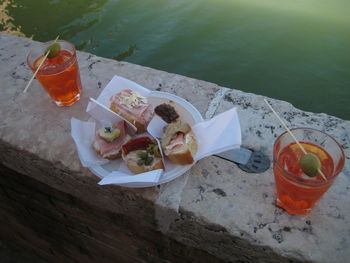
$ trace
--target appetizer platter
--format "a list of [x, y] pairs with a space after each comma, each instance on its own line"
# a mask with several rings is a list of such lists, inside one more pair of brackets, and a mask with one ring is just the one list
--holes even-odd
[[[131, 81], [121, 77], [115, 76], [102, 91], [97, 99], [90, 98], [87, 110], [91, 117], [87, 123], [73, 118], [71, 122], [72, 130], [72, 136], [76, 144], [79, 157], [83, 166], [87, 167], [96, 175], [102, 179], [98, 184], [116, 184], [126, 187], [138, 188], [154, 186], [168, 182], [180, 176], [190, 169], [198, 160], [204, 157], [239, 146], [241, 141], [239, 122], [235, 108], [208, 121], [204, 121], [201, 115], [195, 107], [184, 99], [169, 93], [149, 90]], [[227, 136], [228, 140], [221, 140]]]
[[[150, 93], [148, 98], [152, 105], [160, 105], [167, 102], [172, 101], [177, 112], [181, 115], [183, 120], [191, 125], [202, 122], [204, 120], [198, 110], [185, 100], [175, 95], [163, 92], [157, 92], [155, 91]], [[133, 182], [122, 184], [123, 186], [137, 188], [154, 186], [168, 182], [180, 176], [190, 169], [194, 163], [187, 165], [176, 165], [172, 164], [169, 160], [165, 159], [165, 164], [168, 169], [166, 169], [157, 183], [149, 183], [143, 182], [141, 183]], [[110, 162], [104, 165], [88, 167], [93, 173], [101, 178], [101, 179], [109, 175], [113, 171], [120, 167], [120, 163], [116, 162]]]
[[[156, 146], [155, 138], [147, 132], [147, 127], [153, 117], [158, 117], [157, 121], [153, 123], [154, 128], [160, 131], [154, 131], [155, 135], [163, 133], [161, 125], [157, 125], [163, 121], [155, 112], [156, 107], [163, 104], [170, 105], [178, 115], [178, 119], [186, 123], [191, 126], [203, 121], [202, 116], [195, 107], [185, 100], [175, 95], [164, 92], [154, 91], [149, 91], [129, 80], [119, 77], [114, 77], [110, 84], [111, 89], [105, 89], [97, 99], [101, 104], [106, 106], [125, 120], [124, 125], [119, 122], [121, 134], [114, 144], [120, 144], [111, 151], [112, 156], [114, 150], [120, 153], [108, 163], [89, 167], [90, 170], [101, 179], [109, 175], [114, 171], [119, 170], [125, 173], [137, 174], [158, 168], [165, 168], [158, 182], [132, 182], [119, 184], [126, 187], [148, 187], [168, 182], [180, 176], [192, 167], [194, 160], [186, 162], [186, 164], [180, 165], [171, 162], [169, 158], [164, 155], [163, 158], [150, 154], [146, 151], [148, 147], [140, 148], [147, 141], [152, 141], [151, 145]], [[87, 110], [92, 116], [91, 120], [96, 119], [102, 119], [101, 115], [108, 113], [92, 112], [93, 105], [89, 105]], [[101, 140], [101, 136], [96, 136], [94, 141], [99, 140], [104, 144], [108, 144], [108, 142]], [[100, 127], [100, 132], [104, 132], [103, 129], [108, 128], [113, 132], [113, 127]], [[134, 124], [137, 130], [134, 130], [130, 124]], [[162, 151], [161, 147], [158, 147], [157, 151]], [[129, 130], [129, 134], [124, 135], [127, 130]], [[161, 145], [161, 136], [159, 136], [159, 142]], [[164, 164], [160, 164], [160, 160], [163, 160]], [[148, 163], [152, 158], [152, 163]], [[137, 104], [138, 107], [132, 107]], [[103, 158], [108, 158], [108, 155]], [[128, 150], [133, 149], [133, 151]]]

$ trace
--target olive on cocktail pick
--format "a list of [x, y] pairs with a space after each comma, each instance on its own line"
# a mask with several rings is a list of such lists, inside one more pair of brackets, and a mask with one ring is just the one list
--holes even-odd
[[61, 47], [59, 43], [56, 42], [51, 44], [46, 48], [45, 53], [49, 52], [48, 56], [46, 57], [51, 58], [52, 58], [56, 56], [60, 53], [61, 49]]
[[[25, 93], [29, 87], [31, 83], [35, 77], [41, 67], [46, 59], [50, 52], [49, 51], [51, 50], [47, 49], [45, 52], [45, 56], [40, 60], [40, 64], [39, 62], [36, 70], [27, 84], [27, 85], [23, 91], [23, 93]], [[59, 37], [59, 36], [58, 35], [54, 41], [55, 44]], [[60, 45], [59, 48], [61, 49]], [[56, 54], [57, 55], [59, 52]]]
[[311, 153], [307, 153], [300, 157], [300, 164], [301, 168], [305, 174], [311, 177], [312, 177], [316, 176], [318, 172], [321, 167], [321, 163], [318, 157], [315, 155]]
[[[318, 172], [324, 180], [324, 181], [328, 181], [326, 177], [320, 169], [321, 165], [319, 160], [315, 155], [314, 157], [316, 157], [316, 161], [310, 161], [314, 163], [315, 163], [319, 162], [319, 164], [305, 165], [307, 164], [302, 165], [300, 159], [300, 165], [303, 171], [308, 175], [308, 173], [313, 174], [311, 175], [316, 176]], [[264, 99], [264, 100], [267, 105], [271, 110], [280, 122], [282, 125], [287, 131], [305, 155], [308, 155], [304, 148], [297, 139], [287, 126], [285, 123], [278, 115], [266, 99]], [[306, 160], [309, 158], [313, 158], [314, 159], [313, 157], [308, 157], [309, 156], [302, 158], [305, 159], [303, 162], [307, 163], [308, 161], [304, 161]], [[314, 169], [314, 168], [315, 166], [318, 167], [318, 168], [315, 174]], [[308, 170], [309, 167], [312, 167], [310, 173]], [[304, 165], [304, 169], [303, 168]]]

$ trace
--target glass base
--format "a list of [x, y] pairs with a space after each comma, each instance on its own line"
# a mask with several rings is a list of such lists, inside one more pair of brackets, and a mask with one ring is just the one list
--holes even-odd
[[60, 107], [69, 106], [73, 105], [76, 102], [80, 99], [81, 96], [82, 95], [78, 94], [70, 100], [68, 101], [54, 101], [55, 104]]
[[[291, 207], [291, 206], [287, 204], [282, 202], [278, 197], [276, 200], [276, 205], [279, 207], [284, 209], [285, 210], [290, 214], [295, 215], [299, 214], [302, 215], [308, 214], [310, 213], [312, 208], [308, 207], [309, 208], [305, 208], [305, 203], [304, 205], [300, 203], [300, 204], [301, 205], [297, 204], [292, 205], [295, 207]], [[300, 201], [298, 202], [302, 202], [304, 201]], [[301, 208], [302, 207], [304, 208]]]

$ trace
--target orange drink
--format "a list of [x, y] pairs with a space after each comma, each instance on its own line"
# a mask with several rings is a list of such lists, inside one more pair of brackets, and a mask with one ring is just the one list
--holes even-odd
[[[74, 45], [66, 41], [60, 40], [56, 42], [60, 45], [61, 49], [54, 57], [47, 57], [37, 73], [36, 77], [53, 101], [59, 106], [69, 106], [80, 99], [81, 89], [81, 83], [75, 48]], [[27, 62], [34, 73], [44, 58], [46, 52], [46, 48], [54, 42], [51, 41], [33, 49], [29, 53], [27, 57]]]
[[340, 145], [330, 136], [318, 130], [306, 128], [291, 129], [293, 133], [304, 148], [307, 153], [311, 153], [319, 158], [321, 165], [321, 169], [327, 180], [323, 179], [319, 173], [313, 177], [306, 175], [301, 168], [300, 163], [300, 159], [303, 153], [299, 146], [298, 146], [286, 131], [276, 139], [273, 150], [274, 164], [273, 166], [276, 186], [277, 206], [284, 208], [289, 214], [308, 214], [311, 210], [321, 198], [326, 191], [330, 188], [338, 174], [340, 173], [344, 165], [345, 159], [344, 153]]

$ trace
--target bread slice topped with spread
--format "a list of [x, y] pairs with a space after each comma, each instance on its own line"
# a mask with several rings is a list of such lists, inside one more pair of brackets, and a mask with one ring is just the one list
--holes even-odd
[[126, 164], [129, 170], [135, 174], [143, 173], [146, 172], [158, 169], [164, 169], [162, 157], [156, 141], [147, 136], [139, 137], [130, 140], [122, 146], [122, 157]]
[[125, 89], [110, 97], [110, 109], [115, 112], [128, 121], [134, 125], [137, 129], [137, 134], [140, 134], [146, 132], [146, 129], [153, 116], [153, 109], [152, 105], [148, 102], [147, 98], [134, 91], [130, 89]]
[[161, 117], [164, 121], [168, 123], [164, 128], [164, 132], [161, 140], [161, 144], [164, 154], [168, 157], [170, 161], [176, 164], [183, 165], [189, 165], [195, 163], [194, 157], [197, 152], [198, 147], [195, 135], [192, 130], [191, 126], [188, 123], [179, 121], [179, 116], [173, 106], [169, 104], [163, 103], [165, 104], [158, 105], [155, 109], [155, 113]]
[[125, 121], [119, 121], [116, 125], [103, 127], [97, 130], [95, 134], [95, 138], [92, 145], [95, 150], [98, 154], [104, 158], [112, 160], [121, 157], [121, 151], [122, 145], [128, 141], [131, 137], [126, 133], [125, 125]]

